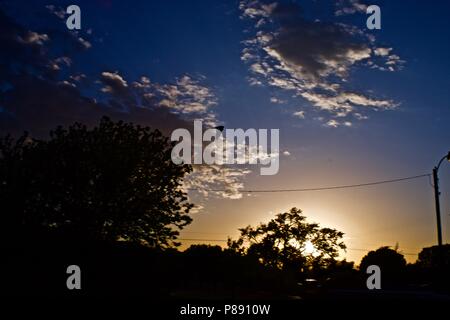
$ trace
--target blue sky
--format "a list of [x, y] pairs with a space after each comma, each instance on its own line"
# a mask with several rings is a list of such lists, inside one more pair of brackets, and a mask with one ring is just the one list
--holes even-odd
[[[428, 173], [449, 148], [449, 85], [450, 21], [447, 17], [450, 7], [450, 2], [403, 1], [206, 1], [131, 1], [77, 1], [82, 13], [82, 30], [75, 34], [66, 30], [62, 9], [75, 2], [49, 1], [3, 1], [1, 7], [11, 19], [29, 31], [48, 36], [40, 41], [25, 38], [24, 43], [40, 49], [39, 57], [52, 61], [62, 57], [70, 57], [70, 63], [59, 60], [56, 75], [39, 79], [58, 88], [65, 80], [72, 96], [94, 99], [85, 108], [96, 108], [96, 113], [70, 109], [66, 104], [59, 117], [51, 108], [38, 111], [42, 118], [30, 116], [39, 108], [28, 101], [19, 108], [7, 90], [14, 81], [2, 78], [2, 122], [6, 131], [29, 130], [37, 134], [70, 120], [94, 121], [101, 112], [110, 112], [113, 99], [126, 109], [128, 119], [164, 126], [155, 114], [133, 115], [129, 98], [150, 89], [164, 96], [155, 103], [166, 101], [176, 117], [189, 122], [192, 116], [213, 117], [214, 121], [231, 128], [279, 128], [281, 137], [281, 165], [279, 175], [261, 178], [256, 170], [249, 174], [242, 174], [242, 168], [231, 168], [235, 174], [214, 183], [240, 194], [238, 199], [212, 194], [191, 196], [201, 207], [183, 238], [224, 239], [227, 235], [236, 236], [238, 227], [259, 222], [290, 206], [301, 207], [312, 220], [346, 231], [348, 247], [370, 249], [383, 245], [393, 245], [398, 241], [405, 252], [418, 252], [421, 247], [434, 244], [436, 238], [432, 191], [426, 179], [364, 190], [302, 194], [251, 196], [239, 193], [239, 188], [254, 189], [309, 187], [358, 183]], [[444, 239], [449, 240], [450, 170], [444, 165], [441, 170]], [[368, 30], [365, 26], [367, 16], [363, 10], [367, 4], [377, 4], [381, 7], [382, 30]], [[175, 89], [187, 93], [176, 96], [180, 100], [167, 102], [170, 90]], [[363, 252], [349, 252], [346, 257], [358, 261]], [[205, 107], [192, 113], [193, 101]], [[57, 95], [48, 94], [47, 98], [57, 105]], [[31, 74], [44, 72], [40, 64]], [[151, 82], [151, 88], [146, 87], [142, 75]], [[329, 85], [340, 85], [331, 91]], [[189, 88], [204, 95], [192, 93]]]

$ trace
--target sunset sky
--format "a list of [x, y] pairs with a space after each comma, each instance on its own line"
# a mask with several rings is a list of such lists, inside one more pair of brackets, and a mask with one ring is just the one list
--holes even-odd
[[[270, 220], [277, 213], [295, 206], [302, 209], [309, 220], [343, 231], [348, 251], [341, 256], [357, 263], [367, 251], [386, 245], [399, 247], [409, 262], [415, 261], [421, 248], [436, 244], [436, 222], [432, 185], [427, 177], [388, 184], [338, 190], [274, 193], [246, 193], [241, 190], [268, 190], [322, 187], [366, 183], [431, 173], [432, 167], [450, 150], [450, 75], [450, 18], [450, 2], [404, 1], [362, 1], [356, 0], [274, 1], [141, 1], [131, 2], [102, 0], [84, 1], [0, 1], [0, 39], [2, 43], [0, 71], [0, 131], [16, 133], [26, 130], [36, 136], [42, 136], [54, 126], [78, 121], [93, 124], [104, 114], [160, 128], [166, 134], [183, 125], [191, 126], [193, 119], [202, 119], [210, 125], [220, 124], [228, 128], [280, 129], [280, 170], [276, 176], [260, 176], [258, 166], [199, 167], [190, 178], [189, 186], [203, 190], [188, 193], [197, 207], [192, 215], [194, 222], [181, 233], [184, 246], [194, 243], [224, 244], [228, 236], [237, 238], [239, 227]], [[440, 170], [442, 219], [444, 242], [450, 242], [450, 164], [443, 163]], [[81, 9], [81, 31], [67, 31], [65, 8], [76, 3]], [[381, 30], [367, 30], [365, 7], [375, 3], [381, 7]], [[210, 189], [224, 189], [228, 192], [211, 192]]]

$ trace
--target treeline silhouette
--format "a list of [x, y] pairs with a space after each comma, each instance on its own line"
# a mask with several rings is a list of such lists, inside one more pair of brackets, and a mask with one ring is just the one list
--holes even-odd
[[[305, 221], [306, 217], [300, 209], [295, 208], [277, 215], [267, 223], [242, 228], [238, 240], [229, 239], [227, 248], [205, 245], [194, 245], [183, 251], [178, 250], [177, 233], [192, 221], [189, 212], [192, 206], [182, 188], [183, 178], [193, 169], [187, 165], [175, 165], [171, 160], [172, 143], [158, 132], [149, 128], [103, 118], [96, 127], [90, 128], [78, 123], [66, 128], [59, 127], [52, 131], [48, 140], [38, 140], [26, 134], [16, 140], [9, 136], [0, 139], [0, 191], [2, 238], [0, 244], [2, 284], [0, 295], [99, 296], [109, 295], [146, 296], [161, 299], [203, 298], [210, 299], [244, 298], [251, 299], [321, 298], [334, 290], [366, 290], [366, 267], [375, 263], [382, 269], [382, 289], [449, 291], [449, 284], [450, 246], [424, 248], [415, 264], [407, 264], [399, 250], [385, 247], [369, 252], [362, 260], [358, 269], [353, 262], [337, 260], [339, 251], [345, 249], [342, 232]], [[81, 270], [81, 290], [68, 290], [66, 268], [71, 265], [78, 265]]]

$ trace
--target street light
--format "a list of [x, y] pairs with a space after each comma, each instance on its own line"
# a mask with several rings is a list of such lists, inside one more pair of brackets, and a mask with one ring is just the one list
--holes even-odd
[[440, 207], [440, 203], [439, 198], [440, 194], [438, 182], [438, 171], [440, 166], [444, 159], [447, 159], [450, 163], [450, 150], [447, 155], [443, 157], [442, 158], [439, 162], [437, 166], [433, 168], [433, 177], [434, 187], [435, 201], [436, 215], [437, 221], [438, 243], [439, 247], [442, 247], [442, 233], [441, 222]]

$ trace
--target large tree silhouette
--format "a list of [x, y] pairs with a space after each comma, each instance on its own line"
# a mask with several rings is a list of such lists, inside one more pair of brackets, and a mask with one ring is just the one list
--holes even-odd
[[229, 248], [240, 253], [257, 257], [263, 264], [280, 269], [300, 270], [306, 268], [319, 268], [324, 267], [335, 260], [340, 249], [346, 249], [345, 245], [342, 241], [343, 233], [334, 229], [328, 228], [320, 228], [317, 223], [311, 223], [305, 222], [306, 218], [300, 209], [292, 208], [290, 211], [277, 214], [275, 218], [271, 220], [267, 223], [263, 223], [254, 228], [250, 226], [240, 229], [241, 235], [238, 240], [233, 241], [229, 239], [228, 244]]
[[192, 222], [188, 214], [192, 206], [187, 200], [187, 195], [179, 189], [184, 175], [192, 170], [188, 165], [175, 165], [170, 158], [172, 145], [159, 131], [122, 122], [114, 122], [104, 117], [98, 126], [91, 129], [77, 123], [66, 129], [59, 127], [50, 133], [50, 140], [36, 140], [26, 134], [16, 140], [6, 137], [0, 140], [0, 200], [2, 207], [3, 234], [7, 233], [9, 238], [19, 238], [37, 230], [66, 230], [79, 236], [111, 241], [122, 240], [142, 243], [154, 247], [166, 247], [176, 244], [177, 230]]

